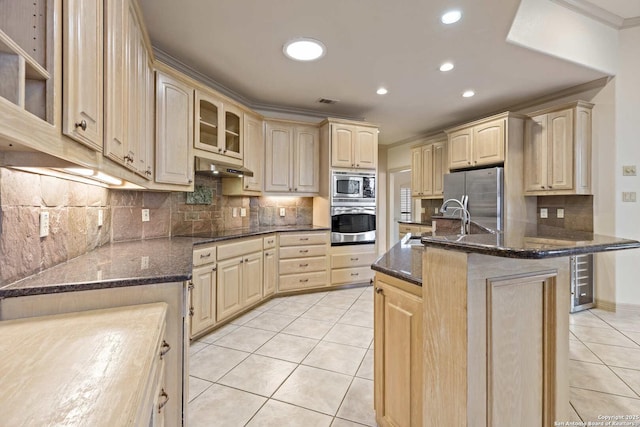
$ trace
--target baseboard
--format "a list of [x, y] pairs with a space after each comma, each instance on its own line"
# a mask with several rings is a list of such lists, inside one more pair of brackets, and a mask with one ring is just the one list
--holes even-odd
[[617, 312], [629, 314], [636, 314], [640, 315], [640, 305], [636, 304], [619, 303], [597, 299], [596, 300], [596, 307], [600, 309], [613, 312]]

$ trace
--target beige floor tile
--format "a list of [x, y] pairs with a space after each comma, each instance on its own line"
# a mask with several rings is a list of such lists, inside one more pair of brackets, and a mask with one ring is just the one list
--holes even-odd
[[343, 309], [348, 310], [356, 301], [358, 297], [353, 297], [345, 295], [343, 296], [336, 296], [329, 294], [319, 301], [318, 301], [316, 305], [321, 306], [327, 306], [335, 308]]
[[618, 319], [614, 320], [609, 319], [605, 320], [613, 327], [621, 331], [640, 332], [640, 322], [637, 320]]
[[635, 332], [622, 330], [621, 333], [628, 337], [629, 339], [633, 340], [636, 344], [640, 345], [640, 332]]
[[640, 399], [635, 399], [576, 388], [570, 388], [570, 401], [584, 422], [593, 421], [603, 421], [597, 416], [608, 415], [633, 415], [640, 414]]
[[253, 310], [260, 311], [262, 312], [267, 311], [272, 308], [282, 303], [284, 299], [280, 298], [274, 298], [254, 308]]
[[253, 310], [252, 310], [239, 317], [235, 319], [230, 322], [231, 324], [240, 326], [243, 325], [261, 314], [261, 312]]
[[345, 313], [347, 309], [340, 309], [327, 306], [315, 305], [301, 315], [302, 318], [306, 318], [315, 319], [327, 322], [336, 323]]
[[290, 296], [282, 298], [283, 302], [297, 303], [302, 304], [312, 305], [320, 300], [330, 292], [317, 292], [305, 294], [297, 295]]
[[211, 386], [214, 383], [207, 381], [194, 377], [189, 376], [188, 395], [188, 401], [190, 402]]
[[247, 425], [247, 427], [326, 427], [330, 426], [333, 417], [285, 403], [270, 399], [258, 412]]
[[570, 386], [585, 389], [624, 396], [631, 397], [637, 397], [635, 393], [608, 367], [604, 365], [570, 360], [569, 363], [569, 372]]
[[367, 350], [364, 348], [360, 348], [341, 344], [326, 342], [320, 342], [303, 361], [302, 364], [309, 366], [325, 369], [335, 372], [350, 375], [355, 375], [362, 361]]
[[633, 369], [638, 368], [640, 357], [640, 349], [634, 349], [623, 347], [613, 346], [591, 343], [585, 343], [585, 345], [599, 357], [603, 362], [609, 366], [612, 366]]
[[594, 353], [585, 346], [582, 342], [575, 340], [569, 340], [569, 359], [587, 362], [598, 363], [602, 363]]
[[347, 324], [357, 326], [373, 328], [373, 315], [369, 312], [360, 311], [352, 309], [349, 309], [338, 321], [338, 323]]
[[359, 378], [354, 379], [337, 414], [338, 417], [357, 422], [370, 426], [376, 426], [375, 413], [373, 407], [373, 381]]
[[336, 417], [331, 425], [331, 427], [361, 427], [365, 425], [363, 424], [357, 423]]
[[640, 396], [640, 370], [622, 368], [612, 367], [610, 368], [632, 389], [633, 389], [637, 396]]
[[570, 314], [569, 319], [570, 325], [588, 326], [592, 327], [611, 328], [608, 324], [598, 317], [587, 310], [581, 312]]
[[196, 354], [189, 360], [189, 375], [213, 382], [215, 382], [247, 357], [250, 355], [248, 353], [215, 345], [210, 345]]
[[284, 360], [296, 363], [300, 363], [317, 344], [320, 340], [281, 333], [275, 336], [256, 351], [254, 353], [262, 355]]
[[614, 329], [609, 329], [583, 326], [571, 325], [571, 332], [579, 339], [584, 342], [589, 342], [603, 344], [620, 346], [634, 348], [640, 348], [637, 344], [625, 336], [621, 333]]
[[242, 351], [253, 352], [274, 336], [275, 332], [252, 328], [242, 326], [220, 339], [216, 341], [216, 345], [231, 348]]
[[333, 416], [337, 412], [351, 382], [352, 377], [350, 376], [306, 366], [299, 366], [289, 377], [273, 396], [274, 399], [286, 402], [295, 405], [327, 414]]
[[338, 323], [324, 336], [323, 341], [331, 342], [360, 347], [364, 348], [368, 348], [373, 338], [373, 329], [369, 328]]
[[277, 306], [270, 308], [267, 312], [286, 315], [293, 316], [299, 316], [312, 307], [313, 304], [309, 304], [285, 301]]
[[206, 343], [211, 344], [238, 328], [238, 325], [228, 324], [223, 326], [204, 336], [198, 340]]
[[264, 396], [269, 397], [278, 388], [297, 366], [297, 364], [259, 355], [251, 355], [239, 364], [219, 380], [218, 383]]
[[213, 426], [236, 427], [244, 426], [265, 402], [266, 398], [220, 385], [214, 384], [189, 404], [188, 413], [189, 427], [209, 427]]
[[358, 300], [351, 307], [351, 309], [361, 311], [367, 312], [371, 314], [373, 314], [374, 306], [373, 302], [368, 301], [364, 301]]
[[283, 333], [316, 339], [321, 339], [330, 330], [334, 323], [316, 320], [316, 319], [300, 317], [294, 321], [283, 330]]
[[373, 354], [374, 354], [373, 350], [368, 350], [356, 374], [356, 377], [372, 380], [374, 379], [374, 371]]
[[283, 329], [296, 319], [296, 317], [287, 315], [273, 313], [271, 312], [263, 312], [263, 313], [246, 323], [244, 326], [273, 331], [278, 332]]
[[204, 342], [200, 341], [195, 341], [190, 344], [189, 349], [189, 355], [192, 356], [206, 347], [208, 344]]
[[578, 340], [578, 338], [571, 332], [569, 332], [569, 339], [572, 340]]
[[569, 421], [576, 422], [580, 422], [582, 421], [575, 409], [574, 409], [572, 405], [570, 405], [570, 408]]

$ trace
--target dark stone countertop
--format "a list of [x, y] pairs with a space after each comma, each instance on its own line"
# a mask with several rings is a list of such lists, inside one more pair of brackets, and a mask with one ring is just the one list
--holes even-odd
[[315, 231], [330, 230], [325, 227], [308, 226], [283, 226], [237, 229], [199, 235], [112, 243], [23, 279], [0, 287], [0, 299], [4, 298], [53, 293], [142, 285], [190, 280], [192, 276], [193, 249], [196, 245], [277, 232], [300, 231]]
[[388, 251], [376, 260], [371, 269], [422, 287], [422, 257], [424, 246], [418, 237], [411, 239], [403, 239], [397, 243]]
[[431, 221], [422, 221], [402, 220], [395, 220], [400, 224], [414, 225], [423, 226], [432, 226]]
[[586, 232], [526, 223], [512, 224], [507, 231], [493, 234], [445, 235], [423, 236], [421, 240], [423, 244], [427, 246], [502, 257], [526, 259], [541, 259], [636, 248], [640, 248], [640, 242], [634, 240], [601, 235]]

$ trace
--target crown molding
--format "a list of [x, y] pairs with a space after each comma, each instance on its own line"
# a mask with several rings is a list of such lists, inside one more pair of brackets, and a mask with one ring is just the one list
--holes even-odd
[[628, 28], [640, 25], [640, 17], [624, 18], [618, 15], [593, 4], [585, 0], [551, 0], [571, 10], [598, 21], [604, 24], [619, 30], [620, 29]]
[[629, 18], [624, 19], [623, 26], [622, 24], [622, 29], [630, 28], [640, 26], [640, 16], [637, 17]]

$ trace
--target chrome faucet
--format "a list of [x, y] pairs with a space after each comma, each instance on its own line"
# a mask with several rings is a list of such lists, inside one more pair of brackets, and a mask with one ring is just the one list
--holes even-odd
[[[453, 199], [447, 199], [442, 205], [440, 209], [440, 213], [447, 213], [447, 208], [449, 204], [454, 203], [458, 204], [460, 207], [455, 208], [453, 212], [460, 211], [461, 213], [461, 229], [460, 234], [464, 235], [468, 234], [470, 221], [471, 220], [469, 211], [466, 208], [464, 203], [459, 200], [451, 198]], [[463, 198], [464, 201], [464, 195]]]

